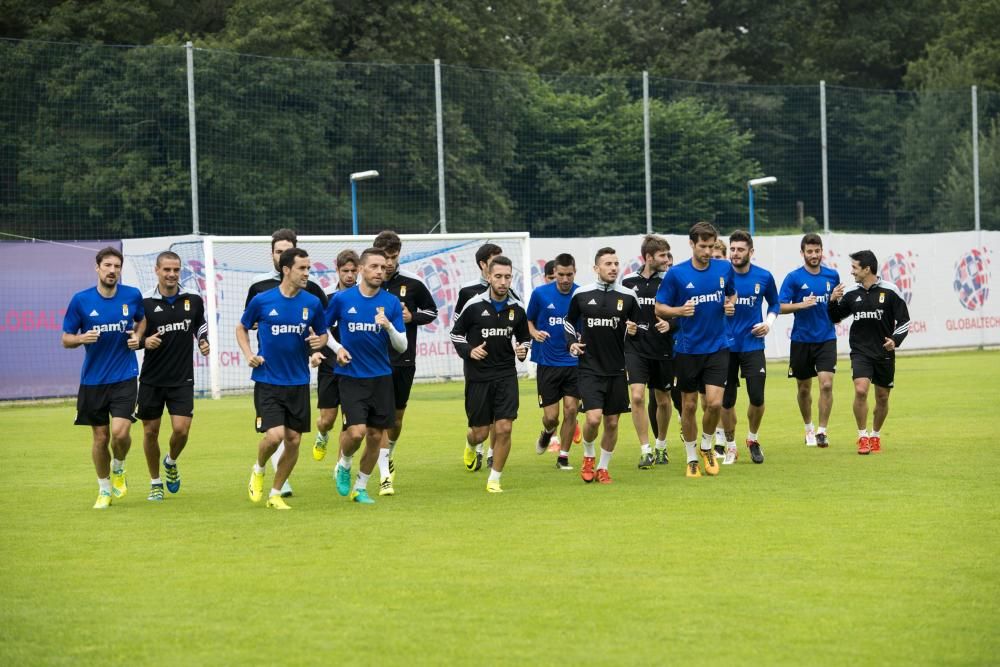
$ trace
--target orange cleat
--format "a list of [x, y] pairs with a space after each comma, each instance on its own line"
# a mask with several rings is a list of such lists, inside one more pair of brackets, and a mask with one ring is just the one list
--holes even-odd
[[612, 480], [609, 474], [607, 469], [597, 469], [596, 474], [597, 482], [601, 484], [611, 484]]
[[857, 445], [858, 443], [858, 449], [857, 451], [859, 455], [868, 455], [871, 451], [870, 438], [863, 436], [858, 438]]
[[871, 453], [878, 453], [881, 451], [880, 442], [880, 436], [873, 436], [869, 438], [869, 445]]
[[595, 464], [595, 457], [585, 457], [583, 458], [583, 462], [580, 473], [582, 480], [586, 483], [591, 483], [595, 477], [595, 472], [594, 468]]

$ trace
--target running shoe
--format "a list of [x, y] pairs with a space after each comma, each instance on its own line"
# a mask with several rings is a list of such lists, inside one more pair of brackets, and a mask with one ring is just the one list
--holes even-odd
[[334, 477], [337, 491], [340, 496], [347, 496], [350, 491], [350, 469], [344, 468], [338, 463], [335, 468]]
[[640, 460], [638, 464], [638, 468], [644, 470], [650, 469], [654, 466], [655, 462], [653, 454], [651, 453], [641, 454]]
[[662, 448], [654, 448], [654, 465], [664, 465], [669, 463], [668, 453], [666, 447]]
[[827, 448], [829, 445], [828, 437], [826, 433], [816, 433], [816, 446], [820, 448]]
[[286, 498], [293, 496], [293, 491], [289, 481], [287, 479], [281, 487], [280, 492], [281, 497]]
[[725, 453], [722, 462], [723, 465], [732, 465], [737, 461], [738, 457], [738, 451], [736, 445], [734, 444], [731, 445], [727, 444], [725, 449]]
[[575, 425], [573, 437], [573, 443], [577, 444], [581, 443], [582, 439], [582, 431], [580, 426], [577, 422]]
[[561, 456], [557, 458], [556, 464], [556, 468], [560, 470], [573, 470], [573, 468], [569, 461], [568, 456], [566, 457]]
[[699, 467], [698, 461], [688, 461], [686, 468], [686, 477], [691, 478], [701, 478], [701, 473]]
[[814, 447], [818, 445], [817, 437], [815, 432], [811, 429], [806, 429], [805, 434], [805, 442], [806, 446]]

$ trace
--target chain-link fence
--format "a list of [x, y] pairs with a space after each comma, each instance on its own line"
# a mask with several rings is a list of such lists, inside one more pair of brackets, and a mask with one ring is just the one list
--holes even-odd
[[358, 184], [359, 232], [370, 233], [389, 227], [404, 233], [518, 231], [553, 237], [684, 231], [695, 219], [710, 219], [725, 231], [750, 225], [747, 180], [772, 175], [778, 182], [757, 190], [753, 223], [758, 233], [822, 230], [905, 233], [1000, 227], [1000, 92], [963, 90], [926, 92], [874, 91], [828, 86], [757, 86], [707, 84], [664, 79], [547, 76], [434, 65], [377, 65], [260, 57], [188, 47], [120, 47], [0, 40], [0, 233], [58, 240], [189, 234], [265, 234], [284, 225], [309, 235], [352, 232], [351, 172], [376, 169], [381, 177]]

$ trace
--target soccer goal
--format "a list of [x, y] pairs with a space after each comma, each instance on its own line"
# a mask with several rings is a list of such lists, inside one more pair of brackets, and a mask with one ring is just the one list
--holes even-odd
[[[241, 392], [251, 390], [250, 370], [235, 340], [235, 328], [243, 312], [248, 289], [255, 277], [273, 270], [269, 236], [224, 237], [208, 236], [172, 243], [168, 249], [182, 257], [182, 286], [187, 290], [202, 295], [205, 300], [212, 354], [206, 360], [195, 354], [197, 392], [217, 398], [228, 392]], [[462, 359], [455, 353], [448, 334], [455, 316], [454, 308], [459, 287], [480, 277], [474, 254], [486, 242], [498, 244], [513, 262], [515, 286], [521, 297], [527, 299], [530, 292], [531, 270], [530, 238], [528, 233], [496, 233], [492, 234], [451, 234], [401, 235], [402, 249], [399, 260], [401, 270], [417, 275], [426, 284], [436, 303], [439, 315], [436, 321], [420, 328], [417, 341], [416, 377], [420, 382], [462, 377]], [[327, 290], [337, 283], [335, 260], [341, 250], [352, 249], [359, 253], [370, 246], [373, 236], [300, 236], [298, 244], [309, 252], [312, 265], [312, 279]], [[154, 271], [156, 253], [127, 258], [135, 272], [134, 283], [145, 292], [157, 283]]]

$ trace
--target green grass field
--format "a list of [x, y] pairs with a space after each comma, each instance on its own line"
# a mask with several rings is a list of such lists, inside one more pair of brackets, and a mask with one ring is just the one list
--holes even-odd
[[[637, 471], [638, 448], [628, 416], [623, 421], [612, 486], [583, 485], [577, 474], [555, 470], [552, 454], [533, 454], [539, 423], [532, 383], [525, 382], [502, 496], [485, 493], [485, 473], [469, 474], [460, 463], [465, 431], [461, 384], [417, 386], [397, 454], [397, 495], [366, 508], [337, 496], [330, 478], [332, 456], [317, 464], [305, 446], [294, 476], [293, 512], [274, 512], [249, 502], [245, 488], [256, 445], [250, 396], [198, 402], [191, 442], [180, 461], [182, 492], [157, 505], [145, 500], [148, 482], [137, 424], [128, 463], [130, 494], [104, 513], [90, 509], [97, 494], [86, 427], [72, 427], [73, 407], [68, 404], [0, 408], [5, 442], [0, 447], [2, 546], [0, 664], [498, 664], [994, 664], [1000, 655], [1000, 501], [994, 440], [1000, 429], [1000, 351], [901, 357], [881, 455], [855, 455], [849, 371], [838, 374], [829, 450], [804, 447], [792, 383], [773, 365], [762, 438], [767, 461], [753, 466], [746, 452], [717, 478], [685, 479], [675, 423], [670, 434], [672, 463], [651, 471]], [[746, 433], [741, 395], [739, 437]]]

